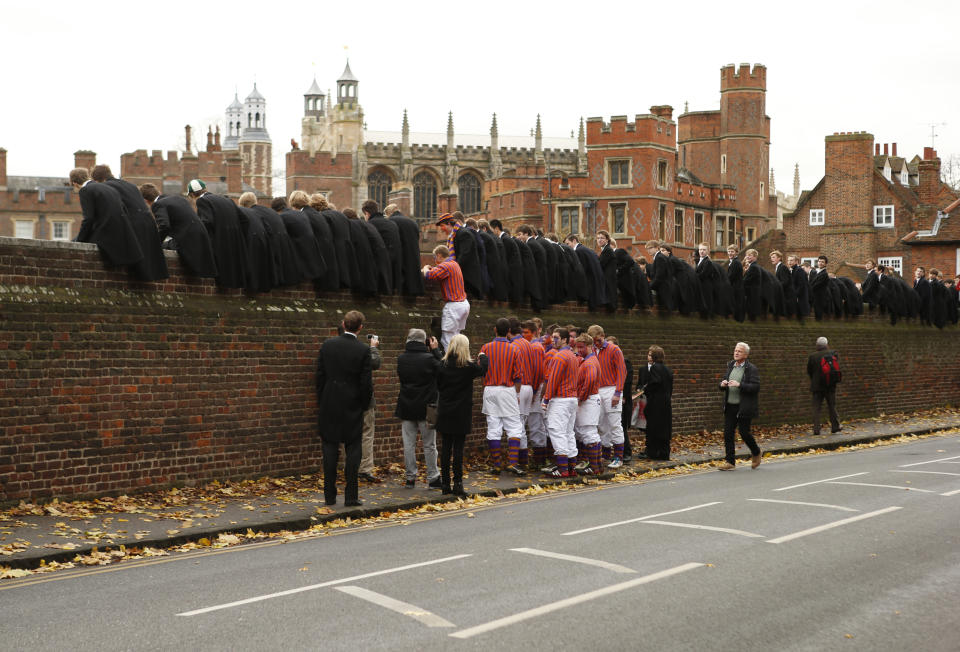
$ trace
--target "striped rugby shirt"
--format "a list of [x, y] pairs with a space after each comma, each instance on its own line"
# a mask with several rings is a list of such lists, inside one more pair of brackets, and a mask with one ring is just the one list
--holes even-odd
[[521, 355], [520, 356], [521, 371], [522, 377], [521, 384], [533, 387], [537, 387], [539, 383], [537, 381], [538, 377], [534, 359], [535, 352], [530, 342], [525, 339], [522, 335], [518, 335], [510, 339], [511, 343], [516, 346]]
[[600, 371], [600, 366], [595, 354], [591, 353], [580, 363], [577, 373], [577, 392], [579, 401], [585, 401], [591, 396], [597, 394], [599, 389]]
[[556, 352], [550, 367], [543, 401], [548, 401], [553, 398], [572, 398], [577, 396], [577, 378], [578, 360], [568, 345], [563, 347]]
[[462, 272], [458, 263], [450, 257], [426, 272], [425, 277], [429, 280], [439, 280], [441, 284], [441, 291], [445, 300], [449, 302], [458, 302], [465, 301], [467, 298], [464, 287]]
[[545, 377], [545, 351], [543, 346], [537, 339], [529, 343], [532, 353], [531, 358], [534, 370], [534, 382], [533, 386], [536, 390], [544, 381]]
[[456, 261], [457, 260], [454, 241], [456, 236], [458, 232], [464, 225], [458, 223], [453, 225], [447, 239], [447, 247], [450, 253], [449, 259]]
[[616, 345], [605, 341], [602, 347], [596, 349], [596, 354], [600, 368], [600, 373], [599, 386], [604, 387], [613, 386], [615, 389], [615, 395], [621, 395], [626, 376], [626, 367], [621, 349]]
[[484, 386], [513, 386], [522, 380], [521, 363], [521, 355], [519, 349], [505, 337], [497, 337], [492, 341], [484, 344], [480, 352], [488, 357], [489, 363], [484, 379]]

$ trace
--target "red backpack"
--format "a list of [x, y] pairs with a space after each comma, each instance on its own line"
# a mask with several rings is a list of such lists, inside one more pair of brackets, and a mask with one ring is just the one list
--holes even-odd
[[820, 373], [825, 385], [829, 387], [833, 386], [841, 381], [842, 377], [842, 373], [839, 367], [839, 361], [836, 353], [828, 353], [823, 356], [820, 361]]

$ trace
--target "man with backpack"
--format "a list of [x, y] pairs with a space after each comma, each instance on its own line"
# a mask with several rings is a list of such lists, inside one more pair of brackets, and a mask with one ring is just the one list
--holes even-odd
[[842, 430], [836, 408], [836, 387], [841, 379], [841, 373], [839, 367], [839, 357], [837, 353], [828, 349], [828, 340], [824, 337], [819, 337], [816, 342], [816, 351], [810, 355], [807, 365], [807, 372], [811, 380], [813, 419], [813, 435], [818, 436], [820, 432], [820, 416], [822, 403], [826, 398], [831, 425], [831, 433], [836, 433]]

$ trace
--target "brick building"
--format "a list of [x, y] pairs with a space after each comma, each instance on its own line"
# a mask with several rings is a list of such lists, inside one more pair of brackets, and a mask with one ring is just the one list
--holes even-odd
[[922, 160], [918, 155], [909, 161], [897, 155], [897, 145], [874, 143], [874, 135], [864, 132], [843, 132], [825, 137], [825, 175], [813, 189], [802, 193], [794, 211], [784, 215], [783, 226], [789, 250], [808, 260], [824, 253], [830, 260], [830, 270], [850, 276], [860, 273], [864, 260], [871, 259], [892, 267], [909, 279], [915, 266], [936, 267], [951, 275], [958, 272], [960, 234], [950, 221], [951, 210], [955, 214], [957, 194], [940, 179], [940, 158], [932, 148], [925, 147]]
[[[81, 214], [79, 200], [70, 185], [67, 177], [36, 177], [7, 175], [7, 150], [0, 148], [0, 236], [66, 241], [72, 240], [77, 235]], [[95, 163], [95, 153], [82, 150], [75, 153], [74, 166], [92, 167]]]

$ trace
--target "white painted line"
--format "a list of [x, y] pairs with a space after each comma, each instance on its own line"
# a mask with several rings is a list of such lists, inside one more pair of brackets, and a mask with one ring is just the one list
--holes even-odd
[[646, 520], [641, 523], [648, 524], [654, 524], [672, 526], [693, 529], [706, 530], [734, 534], [747, 537], [756, 538], [765, 538], [765, 535], [753, 533], [735, 529], [695, 524], [653, 520]]
[[841, 511], [856, 512], [860, 510], [843, 506], [819, 503], [795, 501], [757, 498], [751, 498], [750, 501], [775, 503], [800, 505], [835, 509]]
[[462, 554], [454, 556], [392, 568], [354, 576], [296, 588], [274, 593], [259, 596], [176, 614], [180, 616], [193, 616], [252, 603], [326, 587], [351, 582], [358, 580], [446, 562], [473, 556], [469, 554]]
[[451, 633], [451, 637], [465, 639], [524, 621], [598, 598], [662, 579], [697, 568], [706, 566], [705, 564], [692, 562], [655, 573], [576, 596], [571, 597], [518, 613], [477, 626]]
[[772, 491], [783, 491], [796, 488], [817, 484], [845, 478], [858, 476], [868, 474], [868, 472], [861, 472], [847, 475], [834, 477], [816, 481], [793, 485], [781, 488], [775, 489]]
[[955, 456], [920, 462], [908, 464], [900, 465], [900, 468], [905, 468], [914, 466], [927, 464], [939, 462], [943, 462], [960, 458], [960, 455]]
[[453, 623], [431, 612], [412, 604], [403, 602], [375, 592], [356, 586], [336, 587], [336, 590], [352, 595], [403, 615], [408, 616], [432, 628], [441, 627], [456, 627]]
[[689, 511], [714, 505], [721, 504], [722, 501], [716, 501], [695, 506], [666, 512], [636, 518], [607, 524], [564, 533], [563, 536], [570, 536], [607, 528], [638, 522], [662, 516]]
[[884, 488], [888, 488], [929, 493], [937, 493], [934, 491], [905, 486], [890, 485], [882, 484], [861, 483], [849, 482], [831, 482], [830, 484], [858, 486]]
[[960, 494], [960, 489], [956, 490], [940, 494], [943, 496], [951, 496], [955, 495]]
[[635, 573], [636, 571], [627, 567], [609, 562], [582, 557], [528, 548], [515, 548], [510, 550], [523, 553], [556, 559], [568, 561], [604, 568], [619, 573]]
[[954, 472], [933, 471], [915, 470], [903, 470], [895, 469], [891, 472], [910, 473], [915, 473], [932, 474], [954, 476], [960, 476], [960, 473]]
[[806, 536], [851, 523], [901, 509], [903, 508], [898, 506], [894, 506], [871, 512], [862, 514], [794, 533], [780, 537], [768, 540], [767, 543], [779, 544]]

